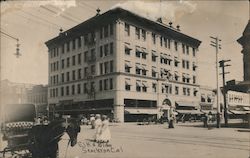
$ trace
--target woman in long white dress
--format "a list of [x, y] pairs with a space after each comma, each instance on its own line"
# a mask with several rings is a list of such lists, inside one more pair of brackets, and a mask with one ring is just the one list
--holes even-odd
[[109, 121], [106, 115], [103, 115], [102, 118], [103, 121], [102, 122], [101, 134], [100, 137], [99, 136], [101, 142], [109, 142], [111, 138], [111, 135], [109, 127]]
[[95, 118], [94, 126], [95, 130], [94, 140], [97, 142], [101, 141], [100, 140], [101, 131], [102, 127], [102, 122], [100, 114], [97, 114]]

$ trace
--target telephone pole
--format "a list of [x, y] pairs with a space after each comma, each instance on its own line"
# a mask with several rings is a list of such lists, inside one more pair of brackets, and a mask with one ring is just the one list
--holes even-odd
[[223, 92], [224, 108], [224, 112], [225, 126], [228, 127], [228, 119], [227, 106], [227, 102], [226, 98], [227, 90], [225, 83], [225, 74], [229, 74], [229, 72], [225, 72], [225, 67], [232, 66], [228, 64], [224, 64], [227, 62], [229, 62], [232, 60], [222, 60], [220, 61], [219, 62], [220, 65], [218, 65], [222, 68], [222, 72], [221, 75], [222, 73], [223, 85]]
[[218, 72], [218, 53], [220, 48], [221, 50], [221, 45], [218, 43], [222, 41], [217, 37], [214, 37], [210, 36], [210, 37], [212, 40], [210, 45], [213, 47], [215, 47], [216, 51], [216, 78], [217, 94], [217, 128], [220, 128], [221, 127], [220, 118], [220, 103], [219, 98], [220, 100], [219, 93], [220, 91], [219, 86], [218, 75], [219, 77]]

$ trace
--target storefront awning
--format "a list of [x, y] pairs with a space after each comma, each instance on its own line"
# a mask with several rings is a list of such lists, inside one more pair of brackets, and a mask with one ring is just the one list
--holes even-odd
[[176, 110], [177, 113], [182, 114], [204, 114], [199, 110]]
[[250, 111], [246, 111], [234, 110], [228, 110], [234, 114], [239, 115], [250, 114]]
[[188, 102], [175, 102], [179, 105], [177, 106], [184, 106], [193, 107], [197, 107], [193, 104]]
[[157, 108], [152, 109], [146, 108], [125, 108], [124, 113], [127, 114], [157, 114], [159, 112]]

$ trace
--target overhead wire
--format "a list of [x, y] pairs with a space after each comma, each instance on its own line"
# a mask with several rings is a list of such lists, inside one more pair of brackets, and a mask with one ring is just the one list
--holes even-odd
[[[59, 14], [55, 11], [46, 7], [41, 5], [40, 7], [56, 15], [57, 15]], [[69, 20], [76, 23], [80, 23], [79, 22], [71, 18], [64, 15], [59, 15], [63, 18]]]

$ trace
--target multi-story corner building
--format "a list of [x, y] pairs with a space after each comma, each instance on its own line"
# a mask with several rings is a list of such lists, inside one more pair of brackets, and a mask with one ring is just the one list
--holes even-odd
[[48, 86], [46, 85], [37, 85], [32, 88], [32, 89], [27, 92], [27, 103], [33, 104], [37, 107], [36, 108], [37, 115], [45, 114], [47, 113], [48, 97]]
[[197, 54], [200, 41], [181, 32], [179, 26], [175, 29], [171, 23], [168, 25], [139, 16], [121, 8], [117, 8], [100, 15], [99, 14], [80, 24], [64, 32], [62, 32], [56, 37], [46, 42], [49, 52], [49, 96], [48, 100], [50, 109], [54, 109], [58, 112], [73, 114], [88, 114], [92, 113], [111, 114], [121, 122], [134, 120], [138, 119], [142, 116], [158, 116], [169, 109], [170, 106], [179, 108], [192, 107], [198, 108], [200, 99], [199, 92], [199, 86], [197, 82]]

